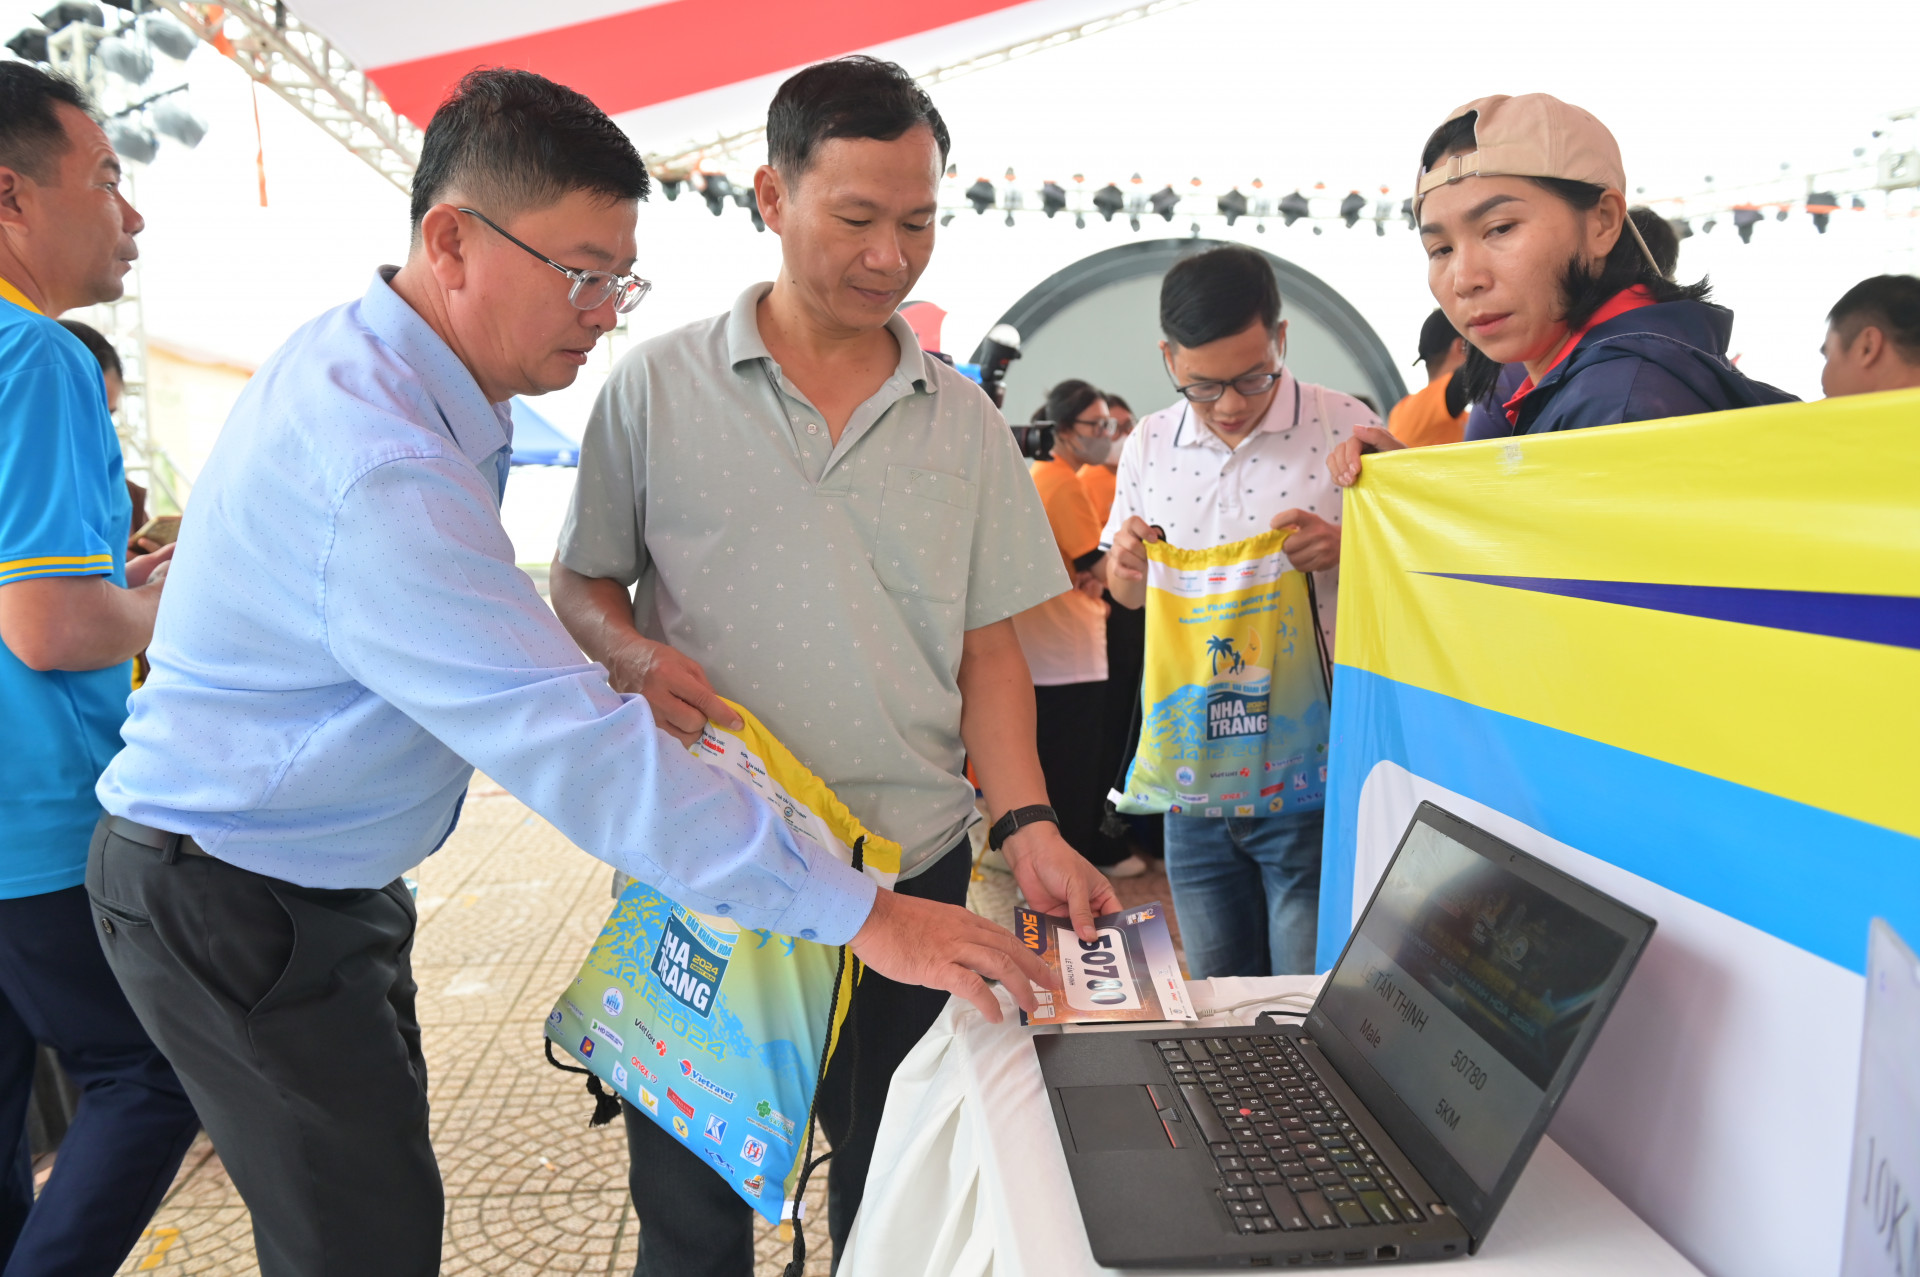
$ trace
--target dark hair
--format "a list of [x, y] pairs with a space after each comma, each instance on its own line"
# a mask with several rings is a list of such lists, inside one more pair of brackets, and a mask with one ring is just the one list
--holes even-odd
[[1048, 391], [1045, 402], [1034, 410], [1030, 422], [1031, 426], [1044, 428], [1044, 433], [1036, 431], [1037, 438], [1033, 438], [1031, 456], [1044, 461], [1052, 456], [1052, 443], [1056, 429], [1073, 424], [1094, 401], [1104, 398], [1102, 392], [1084, 380], [1071, 379], [1058, 383]]
[[1878, 327], [1905, 363], [1920, 364], [1920, 279], [1912, 275], [1883, 274], [1861, 281], [1846, 292], [1829, 313], [1828, 320], [1850, 343], [1864, 326]]
[[115, 348], [105, 336], [93, 327], [80, 321], [62, 318], [56, 321], [79, 339], [100, 365], [103, 373], [124, 378], [123, 366]]
[[1101, 391], [1088, 382], [1077, 378], [1059, 382], [1047, 392], [1046, 401], [1035, 412], [1031, 419], [1032, 424], [1068, 426], [1074, 423], [1092, 402], [1107, 398]]
[[1122, 396], [1110, 391], [1102, 392], [1101, 397], [1105, 399], [1111, 409], [1118, 409], [1127, 413], [1131, 416], [1133, 412], [1129, 403]]
[[0, 61], [0, 165], [22, 174], [38, 183], [49, 184], [69, 144], [56, 107], [63, 102], [91, 115], [91, 105], [85, 93], [71, 81], [24, 62]]
[[465, 195], [498, 222], [529, 208], [550, 204], [579, 189], [615, 200], [642, 200], [649, 194], [647, 169], [627, 135], [584, 95], [531, 72], [489, 67], [467, 73], [436, 110], [426, 130], [412, 187], [411, 223], [416, 235], [427, 211], [453, 190]]
[[1418, 342], [1418, 361], [1430, 365], [1446, 356], [1456, 340], [1460, 340], [1460, 336], [1441, 308], [1436, 307], [1423, 323]]
[[1282, 305], [1277, 280], [1269, 260], [1258, 250], [1230, 243], [1180, 258], [1164, 275], [1158, 313], [1163, 334], [1172, 345], [1192, 349], [1241, 332], [1257, 320], [1271, 333], [1277, 331]]
[[950, 134], [929, 96], [899, 64], [859, 54], [811, 65], [788, 78], [776, 92], [768, 111], [767, 136], [769, 162], [791, 181], [809, 169], [819, 144], [834, 138], [896, 140], [918, 125], [930, 127], [938, 146], [943, 170], [950, 150]]
[[[1580, 327], [1617, 294], [1636, 285], [1646, 288], [1655, 303], [1707, 300], [1712, 290], [1706, 277], [1691, 285], [1681, 285], [1669, 277], [1677, 261], [1678, 241], [1675, 236], [1671, 258], [1664, 258], [1650, 237], [1647, 245], [1655, 260], [1650, 262], [1633, 235], [1624, 226], [1611, 251], [1596, 269], [1577, 258], [1569, 262], [1562, 278], [1563, 317], [1571, 329]], [[1471, 153], [1477, 146], [1474, 129], [1478, 112], [1469, 112], [1442, 125], [1431, 134], [1422, 152], [1421, 168], [1426, 171], [1447, 155]], [[1529, 177], [1525, 179], [1554, 194], [1582, 213], [1597, 207], [1606, 189], [1595, 184], [1559, 178]], [[1635, 228], [1646, 234], [1645, 221], [1635, 218]]]

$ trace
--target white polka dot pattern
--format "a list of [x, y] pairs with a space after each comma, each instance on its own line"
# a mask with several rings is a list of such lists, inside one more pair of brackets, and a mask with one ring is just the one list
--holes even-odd
[[902, 352], [894, 374], [851, 417], [835, 445], [817, 409], [781, 374], [760, 338], [753, 314], [768, 284], [746, 289], [731, 312], [643, 343], [617, 365], [588, 423], [572, 507], [561, 536], [560, 558], [573, 571], [635, 585], [635, 625], [700, 661], [718, 690], [748, 707], [870, 827], [903, 845], [905, 873], [956, 844], [974, 817], [972, 786], [963, 778], [957, 674], [964, 632], [1021, 612], [1069, 588], [1043, 510], [1004, 420], [979, 388], [921, 350], [903, 319], [889, 324]]
[[[1381, 424], [1373, 412], [1348, 395], [1295, 380], [1288, 372], [1276, 387], [1267, 414], [1238, 448], [1230, 448], [1199, 421], [1185, 400], [1143, 418], [1124, 444], [1116, 482], [1116, 496], [1101, 543], [1106, 547], [1127, 518], [1134, 515], [1162, 528], [1171, 543], [1185, 548], [1205, 548], [1232, 543], [1268, 529], [1273, 516], [1290, 509], [1305, 509], [1336, 525], [1341, 519], [1341, 490], [1333, 484], [1325, 463], [1329, 447], [1350, 436], [1355, 426]], [[1314, 573], [1323, 634], [1331, 652], [1337, 608], [1339, 570]]]

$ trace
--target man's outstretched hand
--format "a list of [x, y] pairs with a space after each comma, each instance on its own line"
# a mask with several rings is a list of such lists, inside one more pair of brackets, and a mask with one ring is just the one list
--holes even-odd
[[1041, 913], [1067, 917], [1079, 938], [1091, 942], [1097, 937], [1095, 917], [1119, 911], [1121, 905], [1109, 879], [1066, 842], [1054, 824], [1042, 821], [1020, 828], [1004, 842], [1003, 851], [1017, 883], [1030, 906]]
[[961, 907], [902, 895], [884, 889], [877, 892], [869, 918], [848, 944], [857, 958], [882, 975], [899, 982], [943, 990], [966, 998], [992, 1023], [1002, 1020], [1001, 1006], [985, 980], [997, 980], [1008, 989], [1022, 1009], [1030, 1013], [1038, 1008], [1032, 985], [1059, 988], [1058, 980], [1011, 932]]

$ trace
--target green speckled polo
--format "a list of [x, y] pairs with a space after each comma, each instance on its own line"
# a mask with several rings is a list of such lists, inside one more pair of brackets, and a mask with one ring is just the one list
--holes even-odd
[[574, 572], [635, 585], [634, 620], [640, 631], [700, 661], [718, 691], [751, 710], [870, 827], [903, 845], [903, 877], [924, 869], [977, 819], [963, 763], [957, 678], [964, 632], [1008, 617], [1069, 589], [1040, 500], [1002, 416], [977, 386], [923, 350], [898, 315], [887, 325], [901, 349], [896, 371], [851, 416], [836, 447], [820, 414], [778, 368], [757, 332], [756, 306], [771, 284], [747, 288], [729, 313], [654, 338], [623, 357], [599, 397], [582, 443], [578, 482], [558, 553]]

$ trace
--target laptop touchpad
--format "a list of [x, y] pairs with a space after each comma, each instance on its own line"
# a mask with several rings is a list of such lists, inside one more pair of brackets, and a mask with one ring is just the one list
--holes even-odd
[[1075, 1147], [1081, 1153], [1166, 1148], [1170, 1143], [1145, 1085], [1134, 1084], [1069, 1087], [1057, 1088]]

